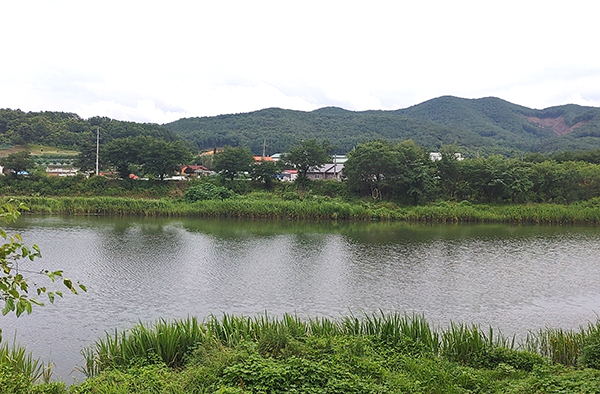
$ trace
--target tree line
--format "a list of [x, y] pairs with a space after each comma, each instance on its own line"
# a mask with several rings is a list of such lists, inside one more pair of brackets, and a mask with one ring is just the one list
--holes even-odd
[[56, 112], [26, 112], [18, 110], [0, 109], [0, 145], [15, 145], [38, 144], [59, 147], [67, 149], [80, 150], [91, 146], [95, 146], [97, 129], [101, 131], [102, 143], [107, 143], [115, 139], [140, 136], [148, 136], [169, 141], [174, 141], [180, 138], [176, 134], [157, 124], [120, 121], [98, 116], [84, 119], [74, 113]]
[[432, 160], [428, 151], [408, 140], [397, 144], [383, 141], [373, 141], [359, 145], [349, 154], [344, 171], [349, 189], [358, 195], [414, 203], [429, 202], [439, 200], [469, 201], [479, 203], [515, 203], [538, 202], [572, 203], [600, 196], [600, 165], [581, 159], [600, 155], [600, 151], [560, 156], [556, 159], [541, 155], [532, 155], [521, 158], [508, 158], [498, 155], [483, 157], [462, 158], [454, 146], [446, 146], [440, 149], [440, 160]]
[[[458, 147], [451, 145], [442, 147], [436, 160], [432, 160], [429, 150], [409, 140], [398, 142], [375, 140], [359, 144], [350, 152], [343, 172], [346, 195], [393, 201], [410, 204], [420, 204], [439, 200], [456, 201], [466, 200], [476, 203], [515, 203], [538, 202], [570, 203], [600, 196], [600, 150], [561, 153], [550, 156], [537, 153], [525, 155], [520, 158], [507, 158], [499, 155], [467, 157], [463, 158]], [[297, 188], [311, 188], [307, 175], [308, 171], [331, 161], [332, 147], [328, 141], [306, 140], [291, 148], [281, 162], [255, 161], [249, 148], [227, 146], [214, 152], [208, 161], [192, 152], [181, 140], [169, 141], [149, 136], [116, 138], [100, 147], [100, 169], [115, 169], [121, 178], [128, 178], [131, 173], [161, 180], [179, 170], [183, 164], [203, 164], [217, 173], [222, 185], [236, 189], [236, 180], [240, 175], [267, 189], [272, 189], [283, 169], [295, 168], [298, 172]], [[5, 167], [13, 169], [15, 178], [36, 165], [27, 151], [16, 153], [0, 160]], [[94, 170], [96, 155], [95, 150], [82, 150], [76, 164], [83, 170]]]

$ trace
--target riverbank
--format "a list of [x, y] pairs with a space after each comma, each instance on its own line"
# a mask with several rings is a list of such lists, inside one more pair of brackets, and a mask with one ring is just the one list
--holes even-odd
[[4, 368], [1, 382], [11, 384], [18, 382], [20, 386], [3, 385], [4, 393], [131, 393], [144, 392], [167, 393], [361, 393], [456, 393], [475, 392], [498, 393], [558, 393], [568, 392], [597, 393], [600, 376], [600, 323], [591, 324], [577, 331], [568, 331], [548, 329], [531, 334], [524, 343], [517, 345], [491, 328], [483, 330], [476, 326], [452, 324], [446, 330], [433, 327], [421, 315], [373, 314], [359, 317], [347, 316], [337, 320], [322, 318], [302, 320], [292, 314], [274, 318], [263, 315], [252, 317], [224, 315], [220, 318], [212, 316], [202, 323], [193, 318], [173, 321], [158, 320], [154, 325], [139, 324], [127, 332], [116, 332], [96, 341], [95, 345], [83, 351], [86, 362], [84, 369], [88, 379], [67, 389], [62, 382], [37, 385], [25, 384]]
[[600, 199], [567, 205], [557, 204], [535, 204], [505, 205], [473, 204], [466, 202], [441, 202], [418, 206], [401, 206], [387, 202], [371, 202], [359, 200], [349, 202], [341, 199], [318, 196], [309, 196], [301, 200], [282, 200], [263, 193], [222, 200], [210, 200], [188, 203], [181, 199], [144, 199], [113, 197], [3, 197], [4, 201], [11, 198], [23, 203], [30, 208], [30, 213], [41, 214], [91, 215], [123, 215], [181, 217], [252, 218], [306, 220], [389, 220], [446, 223], [514, 223], [557, 224], [600, 224]]

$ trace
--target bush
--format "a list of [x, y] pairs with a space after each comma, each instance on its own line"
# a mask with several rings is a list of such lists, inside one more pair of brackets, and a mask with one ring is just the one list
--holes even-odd
[[507, 365], [517, 370], [532, 371], [535, 366], [541, 366], [545, 364], [545, 359], [540, 355], [527, 351], [519, 350], [521, 351], [500, 347], [494, 347], [484, 350], [480, 357], [480, 366], [487, 368], [494, 368], [502, 364]]
[[231, 190], [224, 187], [214, 185], [210, 183], [202, 183], [202, 184], [195, 186], [190, 187], [184, 191], [184, 197], [185, 201], [189, 202], [193, 202], [207, 200], [214, 200], [218, 199], [222, 200], [227, 199], [233, 197], [235, 193]]
[[600, 369], [600, 339], [598, 339], [588, 344], [583, 348], [581, 356], [579, 360], [582, 365], [589, 368]]

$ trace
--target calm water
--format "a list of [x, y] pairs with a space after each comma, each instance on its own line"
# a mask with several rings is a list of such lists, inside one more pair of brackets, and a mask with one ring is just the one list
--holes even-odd
[[326, 316], [335, 318], [345, 314], [378, 311], [420, 312], [437, 325], [446, 326], [451, 320], [491, 325], [507, 334], [522, 336], [529, 330], [547, 326], [573, 328], [595, 320], [600, 309], [600, 228], [485, 225], [412, 225], [400, 223], [300, 223], [290, 222], [82, 217], [38, 217], [26, 216], [10, 231], [19, 231], [27, 244], [37, 243], [44, 257], [31, 264], [30, 269], [63, 269], [66, 275], [87, 285], [89, 291], [78, 296], [68, 296], [18, 319], [10, 316], [0, 318], [5, 340], [14, 337], [37, 355], [55, 362], [55, 378], [69, 382], [71, 369], [83, 362], [78, 352], [108, 331], [130, 327], [136, 323], [153, 321], [160, 317], [171, 318], [227, 313], [254, 315], [266, 312], [275, 316], [290, 311], [302, 316]]

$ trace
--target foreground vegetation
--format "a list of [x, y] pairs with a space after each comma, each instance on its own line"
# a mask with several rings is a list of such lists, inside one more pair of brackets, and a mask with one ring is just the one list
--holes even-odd
[[476, 392], [497, 393], [595, 393], [600, 391], [600, 322], [572, 331], [546, 329], [531, 334], [519, 345], [491, 329], [483, 330], [476, 326], [452, 323], [446, 330], [433, 327], [421, 316], [378, 313], [359, 317], [351, 315], [338, 320], [320, 318], [303, 320], [291, 314], [276, 319], [261, 314], [255, 318], [225, 315], [221, 318], [211, 316], [203, 324], [192, 318], [173, 321], [160, 320], [152, 325], [140, 324], [128, 331], [110, 333], [82, 352], [87, 362], [82, 369], [89, 379], [68, 389], [60, 382], [40, 384], [32, 383], [44, 368], [39, 366], [29, 371], [9, 362], [0, 354], [0, 381], [4, 393], [228, 393], [460, 393]]
[[184, 217], [256, 218], [265, 219], [324, 220], [391, 220], [445, 223], [524, 223], [547, 224], [600, 224], [600, 198], [572, 205], [540, 204], [499, 205], [441, 202], [420, 206], [398, 206], [393, 203], [366, 202], [362, 201], [350, 202], [335, 198], [296, 195], [297, 199], [287, 200], [277, 197], [257, 193], [246, 196], [220, 200], [206, 200], [189, 203], [182, 199], [147, 199], [112, 197], [63, 197], [57, 198], [35, 197], [17, 197], [30, 208], [30, 213], [41, 214], [114, 215], [130, 215]]

